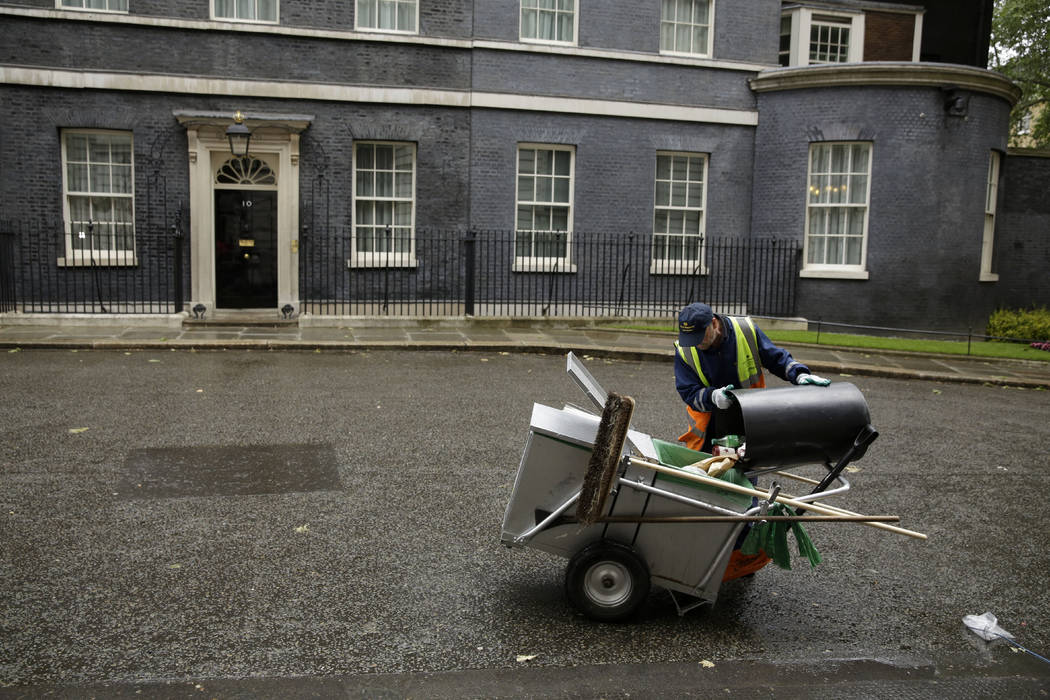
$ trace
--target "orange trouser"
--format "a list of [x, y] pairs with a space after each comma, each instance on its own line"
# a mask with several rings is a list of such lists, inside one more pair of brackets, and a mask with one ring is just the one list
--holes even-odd
[[732, 551], [730, 560], [723, 577], [723, 581], [727, 581], [745, 576], [753, 573], [764, 567], [771, 559], [763, 552], [751, 555], [744, 554], [738, 549]]
[[689, 406], [686, 406], [687, 413], [692, 424], [687, 432], [678, 437], [678, 441], [684, 443], [685, 446], [696, 451], [703, 451], [706, 436], [706, 432], [712, 416], [711, 412], [704, 412], [698, 411]]

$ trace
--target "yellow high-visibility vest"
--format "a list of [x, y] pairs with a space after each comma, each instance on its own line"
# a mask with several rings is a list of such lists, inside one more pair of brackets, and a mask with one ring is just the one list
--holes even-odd
[[[736, 360], [739, 388], [753, 388], [764, 384], [761, 369], [758, 362], [758, 350], [757, 335], [753, 321], [748, 317], [727, 317], [732, 324], [735, 332], [736, 342]], [[710, 387], [711, 385], [702, 370], [698, 349], [694, 346], [684, 348], [675, 340], [675, 347], [685, 363], [694, 369], [703, 386]]]

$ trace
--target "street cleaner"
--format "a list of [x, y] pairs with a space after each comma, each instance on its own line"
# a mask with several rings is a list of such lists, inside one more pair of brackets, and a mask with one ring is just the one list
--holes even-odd
[[[797, 385], [829, 386], [831, 381], [812, 374], [807, 366], [793, 359], [789, 352], [774, 345], [750, 318], [715, 314], [708, 304], [694, 302], [683, 308], [678, 316], [678, 339], [675, 343], [675, 376], [676, 388], [686, 406], [691, 427], [677, 439], [691, 449], [711, 453], [712, 440], [725, 435], [724, 425], [720, 430], [720, 411], [729, 408], [733, 403], [732, 388], [752, 389], [766, 387], [762, 367], [778, 377]], [[753, 573], [771, 560], [761, 551], [746, 556], [738, 549], [749, 531], [746, 527], [733, 552], [723, 580], [729, 580]]]

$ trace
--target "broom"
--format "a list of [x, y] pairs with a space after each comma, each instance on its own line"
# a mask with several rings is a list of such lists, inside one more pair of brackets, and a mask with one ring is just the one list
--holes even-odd
[[591, 525], [599, 519], [604, 509], [606, 499], [611, 489], [623, 449], [636, 401], [631, 397], [614, 393], [609, 393], [601, 416], [580, 495], [577, 508], [577, 520], [586, 525]]

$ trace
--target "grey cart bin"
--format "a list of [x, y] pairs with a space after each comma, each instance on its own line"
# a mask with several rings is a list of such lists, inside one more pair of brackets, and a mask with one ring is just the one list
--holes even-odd
[[[613, 620], [628, 617], [638, 608], [634, 599], [653, 584], [688, 595], [688, 606], [715, 601], [735, 540], [744, 524], [736, 522], [712, 523], [691, 527], [659, 523], [601, 523], [585, 526], [572, 517], [597, 434], [600, 417], [570, 405], [559, 409], [537, 404], [533, 408], [528, 437], [503, 522], [501, 542], [510, 547], [526, 546], [570, 559], [568, 579], [577, 560], [606, 556], [614, 558], [601, 572], [584, 595], [609, 601], [623, 596], [625, 605], [600, 605], [588, 614], [599, 619]], [[639, 468], [628, 468], [620, 478], [634, 486], [617, 489], [609, 499], [607, 516], [740, 515], [752, 506], [752, 499]], [[625, 453], [640, 454], [675, 469], [709, 456], [632, 430]], [[638, 561], [616, 562], [623, 549], [631, 552]], [[631, 567], [643, 569], [645, 580], [631, 580]]]
[[[570, 352], [566, 368], [602, 415], [570, 405], [558, 408], [534, 404], [528, 434], [502, 524], [501, 542], [510, 548], [529, 547], [568, 559], [565, 580], [566, 593], [573, 606], [595, 620], [618, 621], [631, 618], [645, 601], [653, 584], [669, 591], [679, 614], [716, 600], [734, 545], [744, 528], [755, 522], [853, 521], [923, 540], [925, 535], [889, 525], [897, 516], [866, 516], [817, 500], [846, 493], [851, 487], [841, 473], [850, 460], [860, 458], [878, 433], [871, 427], [865, 398], [852, 384], [739, 392], [736, 410], [745, 439], [733, 468], [714, 478], [697, 463], [710, 456], [629, 428], [635, 404], [632, 398], [607, 394]], [[768, 492], [753, 485], [761, 474], [790, 478], [812, 489], [806, 496], [782, 495], [778, 481], [771, 482]], [[826, 467], [826, 475], [820, 481], [787, 472], [783, 465], [804, 463]], [[795, 512], [785, 515], [768, 512], [777, 503]]]

